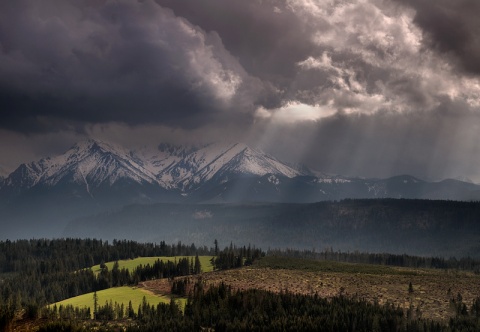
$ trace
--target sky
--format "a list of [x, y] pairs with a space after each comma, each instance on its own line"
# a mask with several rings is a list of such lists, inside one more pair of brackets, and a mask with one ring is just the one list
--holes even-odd
[[0, 2], [0, 175], [7, 175], [22, 163], [62, 153], [79, 140], [93, 138], [133, 148], [158, 145], [161, 141], [176, 144], [203, 144], [220, 141], [241, 142], [260, 148], [282, 160], [302, 163], [317, 171], [352, 176], [384, 178], [405, 173], [427, 180], [462, 177], [480, 182], [480, 0], [178, 0], [16, 0]]

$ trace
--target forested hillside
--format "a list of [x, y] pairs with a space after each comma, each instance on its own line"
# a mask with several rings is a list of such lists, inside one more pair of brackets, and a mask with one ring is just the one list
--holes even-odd
[[132, 205], [117, 211], [77, 220], [67, 227], [64, 235], [74, 237], [92, 237], [97, 236], [108, 239], [123, 237], [127, 234], [130, 239], [141, 241], [158, 241], [168, 238], [188, 243], [211, 244], [215, 238], [244, 245], [255, 242], [265, 248], [277, 248], [314, 249], [318, 251], [328, 248], [344, 251], [361, 251], [433, 256], [480, 257], [480, 202], [470, 202], [391, 199], [382, 200], [348, 200], [307, 204], [214, 204], [192, 205], [163, 204], [147, 205]]
[[[254, 286], [243, 290], [234, 285], [207, 282], [218, 272], [203, 274], [198, 254], [213, 256], [211, 262], [217, 271], [226, 271], [252, 265], [243, 271], [275, 274], [272, 269], [288, 269], [294, 272], [310, 271], [319, 277], [333, 273], [371, 277], [389, 275], [407, 278], [424, 274], [409, 270], [403, 271], [377, 265], [386, 265], [458, 271], [472, 275], [466, 279], [460, 275], [462, 284], [473, 277], [472, 272], [478, 273], [480, 262], [472, 259], [445, 259], [437, 257], [418, 257], [403, 255], [335, 252], [330, 250], [319, 252], [314, 251], [276, 250], [266, 252], [254, 247], [229, 245], [222, 248], [216, 240], [208, 247], [198, 247], [194, 245], [141, 243], [126, 240], [109, 242], [91, 239], [62, 239], [54, 240], [0, 241], [0, 330], [65, 331], [111, 330], [144, 331], [178, 330], [197, 331], [207, 328], [218, 330], [275, 330], [279, 329], [341, 331], [361, 330], [370, 331], [453, 331], [464, 328], [473, 331], [480, 326], [480, 299], [470, 299], [468, 303], [462, 301], [461, 296], [451, 295], [451, 306], [455, 313], [449, 321], [434, 321], [421, 316], [420, 307], [415, 310], [344, 295], [341, 286], [338, 295], [324, 297], [317, 293], [301, 294], [287, 288], [276, 291], [257, 290]], [[95, 292], [125, 285], [146, 287], [154, 281], [165, 281], [172, 298], [169, 304], [150, 305], [145, 299], [137, 308], [110, 302], [97, 303]], [[178, 258], [166, 261], [157, 260], [152, 264], [140, 265], [130, 270], [119, 266], [118, 260], [140, 257], [174, 256]], [[88, 293], [93, 294], [90, 307], [46, 306], [60, 300]], [[173, 300], [173, 296], [183, 297], [185, 305], [183, 309]], [[235, 270], [236, 280], [241, 280], [242, 270]], [[97, 273], [90, 268], [95, 264], [101, 264]], [[262, 289], [269, 286], [268, 279], [263, 279]], [[352, 266], [331, 261], [356, 263]], [[372, 265], [362, 265], [367, 261]], [[327, 262], [318, 265], [318, 261]]]

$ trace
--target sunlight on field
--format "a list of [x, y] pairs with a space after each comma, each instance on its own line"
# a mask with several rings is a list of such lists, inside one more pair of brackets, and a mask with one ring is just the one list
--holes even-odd
[[[97, 293], [99, 306], [104, 306], [106, 302], [112, 301], [113, 305], [116, 302], [120, 304], [123, 303], [125, 308], [127, 308], [130, 300], [136, 313], [139, 306], [142, 302], [144, 296], [150, 305], [156, 305], [159, 303], [170, 303], [170, 297], [166, 296], [158, 296], [148, 291], [141, 288], [125, 286], [123, 287], [117, 287], [99, 291]], [[92, 312], [94, 304], [93, 296], [94, 292], [82, 295], [55, 303], [49, 306], [57, 305], [58, 308], [61, 305], [65, 306], [70, 305], [81, 308], [90, 307]], [[182, 309], [184, 305], [183, 301], [177, 301], [179, 305]]]
[[[184, 256], [166, 257], [162, 257], [141, 257], [129, 260], [120, 260], [118, 261], [120, 269], [124, 268], [132, 272], [137, 266], [142, 265], [144, 266], [148, 264], [152, 265], [159, 259], [163, 261], [173, 261], [181, 259], [186, 257], [190, 259], [195, 259], [195, 256]], [[213, 271], [213, 267], [210, 261], [213, 256], [199, 256], [202, 272], [208, 272]], [[96, 265], [92, 267], [92, 271], [97, 275], [100, 271], [100, 265]], [[109, 270], [113, 269], [114, 261], [105, 263]]]
[[[160, 303], [170, 303], [170, 296], [160, 296], [140, 287], [133, 287], [125, 286], [123, 287], [117, 287], [104, 290], [97, 292], [99, 306], [104, 306], [106, 302], [118, 303], [119, 304], [123, 303], [126, 309], [130, 300], [135, 311], [137, 311], [139, 306], [142, 302], [144, 296], [151, 306]], [[132, 272], [140, 265], [144, 266], [148, 264], [152, 265], [158, 260], [175, 262], [182, 258], [195, 259], [195, 256], [177, 256], [175, 257], [141, 257], [130, 260], [122, 260], [118, 261], [120, 269], [124, 268]], [[65, 306], [70, 305], [81, 308], [90, 307], [93, 313], [93, 293], [88, 293], [52, 304], [49, 306], [57, 305], [57, 307], [61, 305]], [[203, 273], [213, 271], [213, 267], [210, 260], [213, 256], [199, 256], [200, 261]], [[187, 299], [181, 298], [174, 298], [179, 307], [183, 310]], [[96, 265], [92, 267], [92, 271], [97, 275], [100, 271], [100, 265]], [[109, 270], [113, 269], [114, 261], [105, 263]]]

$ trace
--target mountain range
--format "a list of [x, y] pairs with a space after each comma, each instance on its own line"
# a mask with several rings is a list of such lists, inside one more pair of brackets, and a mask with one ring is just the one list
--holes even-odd
[[409, 198], [463, 200], [474, 200], [480, 197], [480, 186], [469, 182], [451, 179], [435, 182], [427, 182], [408, 175], [397, 176], [386, 179], [363, 179], [314, 173], [304, 166], [292, 165], [282, 162], [272, 156], [243, 144], [223, 144], [219, 143], [198, 147], [161, 144], [153, 151], [145, 149], [130, 151], [114, 145], [94, 140], [86, 140], [78, 143], [61, 155], [22, 165], [0, 182], [0, 197], [4, 203], [42, 194], [47, 196], [57, 192], [71, 198], [94, 200], [114, 199], [120, 202], [233, 202], [252, 201], [275, 202], [310, 202], [348, 198]]
[[450, 179], [437, 182], [424, 181], [408, 175], [404, 175], [383, 179], [365, 179], [315, 173], [304, 166], [288, 164], [258, 149], [239, 143], [216, 143], [198, 147], [161, 144], [155, 150], [143, 149], [132, 151], [107, 143], [94, 140], [87, 140], [76, 144], [63, 154], [20, 165], [15, 171], [0, 181], [0, 214], [4, 236], [22, 237], [25, 229], [34, 229], [36, 236], [51, 236], [52, 225], [58, 225], [59, 232], [69, 222], [74, 219], [117, 209], [129, 204], [173, 203], [178, 204], [208, 204], [267, 202], [272, 203], [306, 203], [339, 200], [347, 198], [396, 198], [462, 200], [480, 200], [480, 186], [472, 183]]
[[278, 177], [289, 178], [310, 175], [309, 170], [299, 169], [281, 162], [271, 156], [242, 144], [212, 144], [198, 148], [162, 144], [154, 151], [149, 150], [129, 151], [117, 146], [93, 140], [89, 140], [76, 144], [64, 154], [55, 157], [20, 165], [16, 170], [1, 182], [0, 189], [1, 196], [5, 199], [16, 199], [34, 192], [46, 195], [60, 190], [64, 195], [92, 199], [110, 197], [116, 197], [125, 189], [128, 193], [128, 200], [156, 201], [161, 200], [182, 200], [212, 183], [223, 185], [238, 178], [259, 178], [268, 175], [271, 183], [278, 184]]

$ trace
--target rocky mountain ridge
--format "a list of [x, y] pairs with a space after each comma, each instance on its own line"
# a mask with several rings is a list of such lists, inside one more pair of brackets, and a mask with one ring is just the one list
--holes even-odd
[[165, 200], [181, 202], [187, 199], [191, 202], [229, 202], [252, 201], [287, 202], [310, 202], [351, 198], [406, 198], [464, 200], [477, 200], [480, 196], [480, 186], [473, 183], [450, 179], [438, 182], [424, 181], [408, 175], [398, 176], [386, 179], [364, 179], [314, 173], [303, 166], [296, 167], [283, 162], [270, 155], [241, 143], [217, 143], [199, 147], [160, 144], [156, 150], [129, 151], [121, 147], [94, 140], [78, 142], [64, 154], [21, 165], [0, 183], [0, 196], [4, 201], [38, 193], [47, 195], [55, 190], [79, 198], [95, 199], [101, 197], [114, 198], [121, 192], [123, 198], [120, 202], [160, 202]]
[[[162, 143], [155, 151], [147, 150], [130, 151], [111, 144], [90, 140], [77, 144], [61, 155], [21, 165], [0, 183], [0, 225], [3, 238], [47, 237], [64, 236], [63, 229], [72, 223], [82, 229], [84, 219], [95, 215], [102, 219], [126, 207], [135, 205], [141, 208], [154, 204], [173, 204], [181, 209], [188, 206], [199, 206], [200, 211], [205, 204], [228, 205], [232, 203], [248, 206], [263, 203], [310, 203], [324, 201], [339, 201], [345, 199], [363, 199], [396, 198], [440, 200], [480, 200], [480, 185], [456, 180], [433, 182], [424, 181], [408, 175], [398, 176], [386, 179], [372, 179], [352, 178], [312, 172], [304, 167], [296, 167], [280, 161], [272, 156], [242, 144], [212, 144], [200, 147], [174, 146]], [[139, 214], [133, 223], [139, 226], [144, 218], [152, 218], [160, 223], [168, 216]]]

